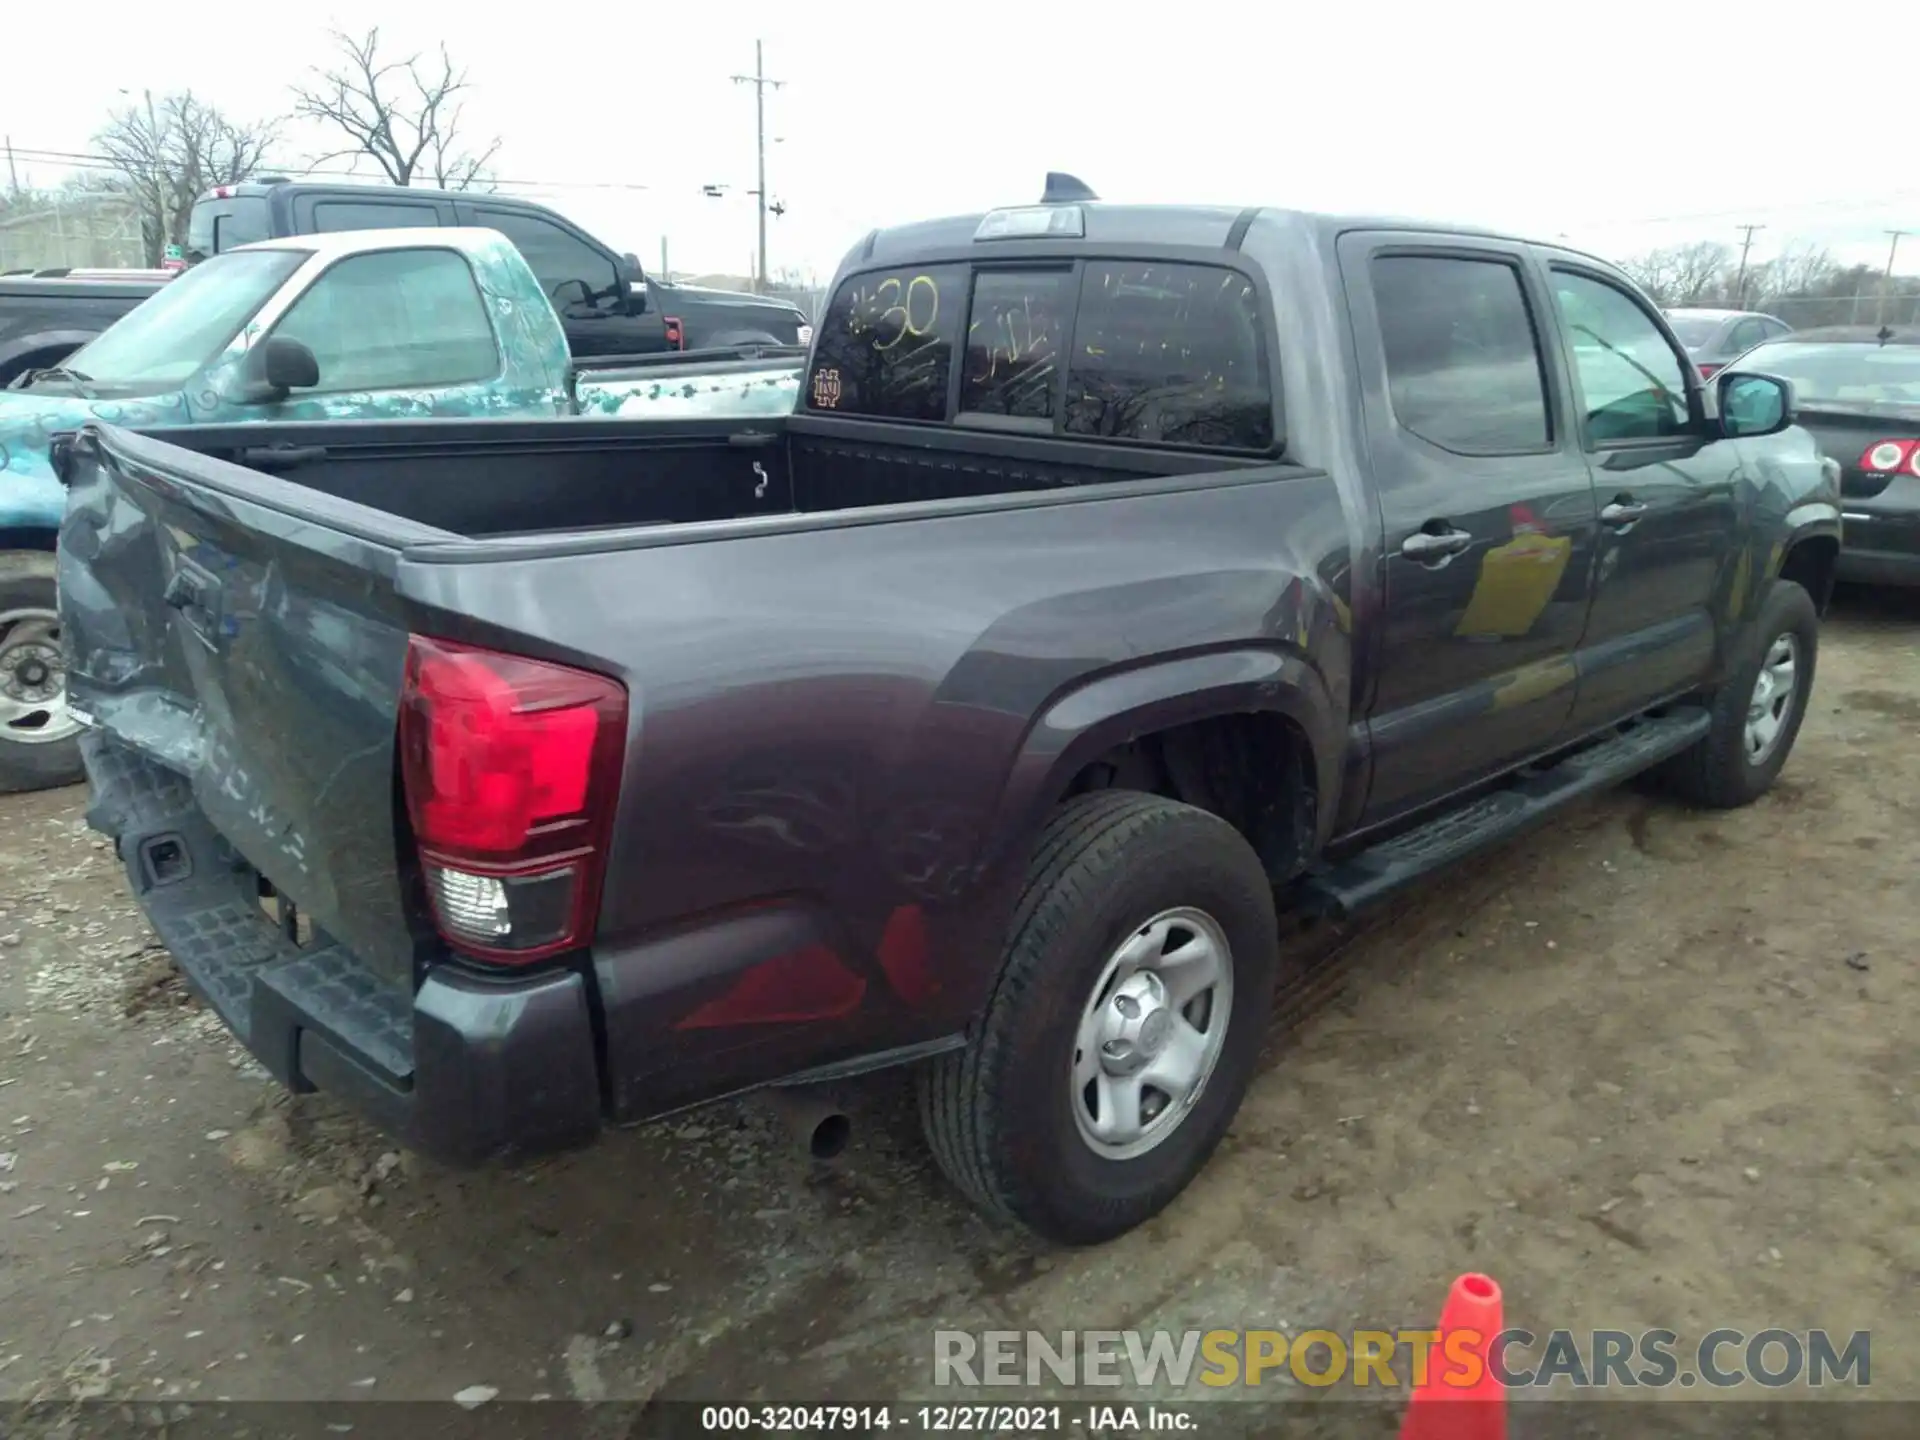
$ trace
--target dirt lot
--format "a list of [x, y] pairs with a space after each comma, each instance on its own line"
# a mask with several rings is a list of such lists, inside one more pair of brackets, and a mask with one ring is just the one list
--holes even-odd
[[1333, 944], [1323, 1004], [1276, 1044], [1226, 1147], [1191, 1193], [1147, 1230], [1096, 1252], [1045, 1254], [974, 1219], [938, 1182], [897, 1088], [883, 1094], [839, 1171], [811, 1173], [757, 1109], [722, 1107], [518, 1174], [454, 1174], [391, 1152], [378, 1135], [316, 1096], [290, 1103], [181, 990], [70, 791], [0, 802], [0, 1398], [436, 1398], [484, 1385], [503, 1397], [783, 1396], [869, 1400], [932, 1396], [932, 1328], [1409, 1326], [1429, 1322], [1452, 1274], [1483, 1267], [1505, 1285], [1509, 1320], [1532, 1328], [1668, 1326], [1693, 1339], [1713, 1326], [1872, 1329], [1876, 1393], [1920, 1398], [1920, 1112], [1913, 1058], [1920, 1013], [1920, 605], [1852, 597], [1829, 624], [1813, 712], [1778, 790], [1750, 812], [1708, 817], [1634, 791], [1608, 797]]

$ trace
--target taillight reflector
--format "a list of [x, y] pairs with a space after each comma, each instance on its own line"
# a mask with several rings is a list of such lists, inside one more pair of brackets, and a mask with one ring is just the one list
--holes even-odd
[[1859, 462], [1859, 468], [1873, 472], [1893, 472], [1905, 467], [1920, 476], [1920, 441], [1910, 440], [1884, 439], [1867, 446]]
[[467, 953], [524, 964], [585, 942], [597, 908], [608, 828], [617, 797], [626, 726], [627, 692], [612, 679], [565, 666], [417, 636], [409, 641], [399, 718], [404, 793], [439, 928], [450, 944]]
[[681, 350], [685, 348], [684, 326], [681, 319], [674, 317], [665, 317], [663, 321], [666, 341], [670, 347], [676, 350]]
[[1697, 367], [1703, 379], [1710, 378], [1717, 371], [1723, 367], [1719, 364], [1714, 362], [1700, 362]]

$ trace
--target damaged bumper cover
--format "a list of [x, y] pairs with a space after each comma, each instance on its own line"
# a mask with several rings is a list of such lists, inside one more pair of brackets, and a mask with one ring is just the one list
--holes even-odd
[[96, 732], [81, 741], [93, 793], [87, 824], [113, 840], [135, 897], [191, 985], [275, 1078], [294, 1092], [325, 1091], [360, 1110], [408, 1146], [449, 1163], [467, 1165], [566, 1148], [592, 1140], [601, 1127], [601, 1098], [591, 1015], [583, 977], [569, 971], [499, 982], [442, 968], [431, 969], [417, 987], [387, 982], [323, 933], [300, 945], [261, 908], [258, 876], [204, 819], [185, 779]]

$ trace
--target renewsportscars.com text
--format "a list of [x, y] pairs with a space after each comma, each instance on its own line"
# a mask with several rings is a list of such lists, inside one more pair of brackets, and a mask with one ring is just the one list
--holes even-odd
[[1398, 1388], [1436, 1383], [1468, 1389], [1480, 1384], [1488, 1370], [1509, 1388], [1689, 1388], [1870, 1385], [1870, 1332], [1850, 1332], [1717, 1329], [1688, 1344], [1673, 1330], [1556, 1330], [1543, 1337], [1512, 1327], [1490, 1338], [1471, 1330], [1308, 1330], [1292, 1336], [1278, 1330], [987, 1332], [937, 1331], [934, 1337], [934, 1384], [941, 1386], [1039, 1386], [1043, 1384], [1188, 1388], [1192, 1384], [1213, 1388], [1292, 1382], [1305, 1385]]

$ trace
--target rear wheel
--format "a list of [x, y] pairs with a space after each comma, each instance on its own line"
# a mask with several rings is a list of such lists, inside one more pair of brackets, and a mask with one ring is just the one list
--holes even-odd
[[1784, 579], [1773, 584], [1754, 627], [1748, 653], [1711, 700], [1712, 729], [1696, 746], [1673, 759], [1665, 770], [1665, 778], [1684, 799], [1709, 808], [1736, 808], [1754, 802], [1771, 787], [1788, 757], [1805, 716], [1814, 679], [1819, 633], [1818, 612], [1805, 588]]
[[1278, 966], [1277, 927], [1271, 885], [1255, 853], [1232, 827], [1207, 812], [1147, 794], [1106, 791], [1063, 804], [1040, 836], [998, 982], [975, 1042], [921, 1072], [922, 1115], [931, 1146], [946, 1175], [979, 1207], [1063, 1244], [1098, 1243], [1131, 1230], [1170, 1203], [1203, 1167], [1243, 1101], [1264, 1038]]
[[37, 552], [0, 553], [0, 793], [35, 790], [76, 783], [84, 777], [79, 747], [80, 724], [69, 713], [56, 593], [54, 555]]

